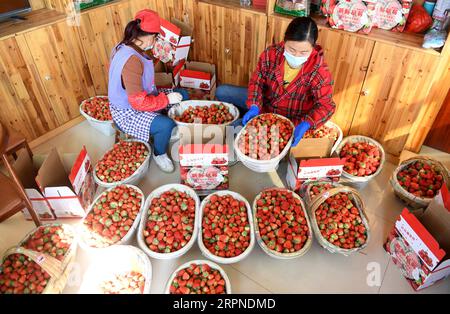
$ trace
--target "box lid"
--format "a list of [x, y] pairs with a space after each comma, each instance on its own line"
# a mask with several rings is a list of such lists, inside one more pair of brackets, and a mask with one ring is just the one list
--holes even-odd
[[228, 154], [228, 145], [214, 144], [183, 144], [185, 145], [180, 145], [179, 152], [181, 154]]

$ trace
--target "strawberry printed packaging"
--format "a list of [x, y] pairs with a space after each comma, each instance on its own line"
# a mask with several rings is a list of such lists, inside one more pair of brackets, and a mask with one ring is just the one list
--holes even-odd
[[228, 163], [228, 146], [219, 144], [186, 144], [180, 146], [179, 150], [181, 183], [193, 188], [199, 195], [207, 195], [216, 190], [226, 190], [229, 186]]
[[328, 17], [328, 21], [331, 27], [352, 32], [358, 32], [368, 34], [372, 27], [372, 22], [369, 7], [373, 5], [360, 0], [327, 0], [323, 7], [323, 11]]
[[192, 39], [192, 28], [188, 25], [176, 19], [172, 19], [171, 22], [161, 18], [161, 31], [156, 41], [152, 51], [154, 56], [155, 57], [165, 63], [171, 62], [172, 64], [176, 64], [182, 60], [187, 59], [189, 52]]
[[404, 30], [406, 23], [412, 4], [412, 0], [372, 0], [373, 4], [369, 5], [370, 14], [372, 17], [373, 27], [380, 28], [386, 30], [390, 30], [402, 32]]
[[396, 221], [394, 227], [389, 234], [387, 240], [384, 245], [385, 250], [391, 257], [393, 261], [399, 268], [402, 274], [410, 284], [414, 290], [420, 290], [430, 286], [450, 275], [450, 261], [449, 257], [450, 247], [450, 194], [447, 187], [444, 185], [436, 197], [432, 201], [423, 214], [417, 217], [411, 213], [405, 208]]

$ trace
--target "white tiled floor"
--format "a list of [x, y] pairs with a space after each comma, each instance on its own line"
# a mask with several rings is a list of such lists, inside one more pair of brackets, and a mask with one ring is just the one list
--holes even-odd
[[[383, 250], [382, 245], [396, 218], [404, 206], [394, 195], [388, 182], [389, 177], [396, 166], [387, 162], [382, 173], [370, 184], [361, 190], [367, 209], [367, 214], [370, 221], [372, 238], [369, 245], [363, 252], [347, 257], [328, 253], [315, 242], [307, 254], [297, 259], [287, 261], [274, 259], [268, 256], [256, 245], [249, 257], [240, 263], [222, 266], [230, 278], [233, 292], [238, 293], [415, 293]], [[56, 147], [60, 153], [77, 153], [84, 144], [94, 162], [113, 144], [113, 137], [106, 137], [89, 127], [87, 123], [83, 122], [36, 149], [34, 154], [46, 154], [52, 147]], [[230, 169], [230, 189], [240, 193], [251, 202], [257, 193], [263, 188], [273, 186], [283, 186], [286, 170], [286, 164], [281, 164], [278, 172], [267, 174], [255, 174], [239, 163]], [[152, 293], [163, 293], [169, 275], [180, 265], [190, 260], [203, 258], [196, 243], [193, 248], [184, 256], [176, 260], [168, 261], [151, 260], [153, 271]], [[24, 220], [20, 213], [0, 224], [0, 253], [20, 241], [27, 232], [33, 228], [33, 224]], [[178, 172], [168, 175], [160, 172], [155, 164], [151, 163], [148, 174], [139, 185], [146, 195], [162, 184], [179, 182]], [[419, 293], [450, 293], [450, 279], [437, 284]], [[435, 156], [449, 166], [450, 162], [450, 155], [425, 147], [423, 153]], [[94, 257], [79, 249], [77, 259], [83, 271]], [[77, 293], [78, 285], [68, 285], [64, 293]], [[367, 277], [374, 279], [375, 284], [367, 284]], [[69, 222], [77, 223], [77, 219]]]

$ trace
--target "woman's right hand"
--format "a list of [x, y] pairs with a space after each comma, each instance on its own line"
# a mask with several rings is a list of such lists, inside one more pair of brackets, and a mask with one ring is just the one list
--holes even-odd
[[183, 97], [180, 93], [174, 92], [170, 93], [167, 96], [170, 105], [171, 104], [176, 104], [181, 102], [183, 98]]

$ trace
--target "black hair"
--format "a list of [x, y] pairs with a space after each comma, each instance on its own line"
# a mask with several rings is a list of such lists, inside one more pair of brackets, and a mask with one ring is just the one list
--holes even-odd
[[159, 33], [151, 33], [143, 31], [140, 27], [140, 19], [136, 19], [138, 20], [133, 20], [131, 21], [127, 24], [124, 32], [124, 36], [122, 40], [119, 44], [118, 46], [122, 44], [128, 45], [130, 44], [139, 37], [149, 35], [155, 35]]
[[284, 41], [308, 41], [314, 47], [318, 38], [318, 29], [317, 25], [313, 19], [309, 17], [298, 17], [291, 21], [291, 22], [287, 28], [285, 34]]

